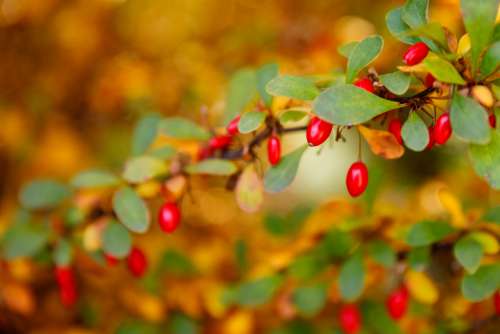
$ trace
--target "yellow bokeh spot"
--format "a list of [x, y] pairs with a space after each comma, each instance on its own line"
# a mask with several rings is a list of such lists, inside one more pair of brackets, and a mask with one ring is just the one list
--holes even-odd
[[470, 236], [480, 243], [482, 245], [484, 253], [486, 254], [493, 255], [499, 252], [499, 246], [498, 242], [496, 238], [490, 234], [485, 232], [473, 232]]
[[409, 290], [411, 295], [418, 301], [424, 304], [432, 304], [436, 303], [439, 297], [439, 292], [432, 280], [424, 273], [411, 270], [406, 273], [405, 278], [405, 283]]

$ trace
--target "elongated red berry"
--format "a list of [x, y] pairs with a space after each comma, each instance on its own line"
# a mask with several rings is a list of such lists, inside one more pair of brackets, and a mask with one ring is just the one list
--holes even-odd
[[73, 306], [76, 302], [78, 297], [76, 287], [74, 284], [68, 284], [70, 285], [65, 285], [59, 286], [59, 293], [61, 302], [64, 306], [69, 307]]
[[449, 113], [445, 113], [441, 114], [436, 121], [435, 125], [434, 126], [434, 139], [437, 144], [442, 145], [446, 143], [450, 137], [452, 133], [452, 128], [451, 126]]
[[496, 315], [500, 316], [500, 292], [498, 291], [496, 291], [493, 297], [494, 306]]
[[71, 267], [67, 266], [57, 266], [55, 269], [55, 274], [57, 283], [58, 283], [61, 302], [63, 305], [69, 307], [75, 304], [77, 300], [76, 283], [73, 271]]
[[321, 144], [326, 141], [329, 137], [333, 129], [333, 125], [317, 117], [313, 117], [310, 121], [307, 128], [306, 133], [306, 137], [308, 142], [310, 146], [317, 146]]
[[161, 228], [165, 233], [171, 233], [175, 231], [179, 224], [181, 219], [181, 213], [179, 208], [176, 203], [171, 202], [167, 202], [162, 205], [159, 210], [158, 217], [158, 221]]
[[146, 273], [148, 265], [146, 256], [145, 255], [142, 251], [142, 250], [136, 247], [133, 247], [130, 252], [130, 253], [127, 258], [127, 264], [130, 272], [136, 277], [141, 277]]
[[73, 271], [71, 267], [67, 266], [57, 266], [55, 269], [55, 274], [57, 283], [61, 286], [69, 285], [73, 285], [75, 284], [75, 280]]
[[202, 146], [204, 147], [200, 147], [198, 151], [197, 158], [198, 161], [204, 160], [208, 158], [213, 154], [213, 150], [208, 146]]
[[349, 169], [346, 176], [346, 183], [349, 194], [353, 197], [357, 197], [361, 195], [366, 190], [368, 183], [368, 170], [366, 166], [363, 162], [359, 161], [352, 164]]
[[354, 82], [354, 85], [367, 91], [373, 93], [374, 91], [374, 87], [372, 81], [368, 78], [361, 78], [363, 79], [358, 79], [358, 80]]
[[404, 285], [391, 293], [388, 297], [386, 303], [386, 307], [390, 316], [395, 320], [402, 318], [406, 313], [408, 308], [409, 296], [408, 290]]
[[274, 165], [278, 164], [281, 158], [281, 146], [280, 139], [277, 135], [273, 134], [269, 137], [267, 146], [268, 152], [268, 158], [270, 165]]
[[397, 119], [392, 119], [389, 124], [388, 127], [389, 132], [393, 134], [397, 141], [400, 145], [403, 145], [403, 141], [401, 133], [402, 128], [402, 124], [401, 120]]
[[355, 334], [360, 330], [361, 326], [361, 316], [359, 311], [356, 305], [351, 304], [345, 305], [341, 308], [339, 315], [339, 319], [340, 325], [344, 333], [349, 334]]
[[428, 127], [429, 141], [426, 147], [427, 150], [431, 150], [434, 146], [435, 142], [435, 137], [434, 126], [431, 125]]
[[429, 88], [433, 87], [434, 83], [436, 80], [434, 76], [432, 74], [428, 73], [425, 78], [424, 83], [424, 85], [428, 88]]
[[403, 57], [405, 64], [409, 65], [410, 66], [418, 64], [426, 57], [429, 51], [429, 49], [425, 43], [421, 42], [418, 42], [408, 48]]
[[496, 128], [496, 115], [492, 113], [493, 114], [490, 114], [488, 118], [489, 122], [491, 128]]
[[241, 115], [237, 115], [233, 120], [232, 119], [228, 125], [227, 124], [226, 130], [228, 134], [233, 136], [239, 133], [238, 125], [240, 120]]
[[111, 267], [117, 265], [119, 263], [119, 259], [115, 257], [112, 255], [105, 253], [104, 256], [107, 264]]
[[218, 135], [216, 136], [211, 138], [209, 142], [209, 148], [213, 149], [214, 150], [219, 149], [223, 149], [230, 145], [230, 144], [232, 140], [232, 136], [228, 135]]

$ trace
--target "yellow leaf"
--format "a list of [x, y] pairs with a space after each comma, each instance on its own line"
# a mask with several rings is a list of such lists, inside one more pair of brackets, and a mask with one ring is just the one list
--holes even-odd
[[471, 47], [470, 38], [468, 34], [464, 34], [460, 39], [458, 43], [457, 54], [461, 56], [465, 55], [470, 49]]
[[155, 197], [160, 192], [161, 188], [161, 184], [157, 181], [152, 180], [138, 185], [136, 189], [136, 190], [140, 197], [148, 199], [151, 198]]
[[486, 232], [474, 232], [469, 235], [477, 241], [483, 246], [483, 250], [485, 254], [493, 255], [499, 252], [499, 245], [497, 239], [493, 236], [490, 234]]
[[286, 97], [278, 96], [274, 96], [272, 102], [271, 109], [273, 113], [273, 114], [277, 114], [280, 110], [285, 109], [291, 100], [290, 98]]
[[254, 319], [252, 314], [248, 311], [237, 311], [227, 318], [223, 325], [222, 334], [245, 334], [254, 333]]
[[457, 228], [461, 228], [466, 227], [466, 219], [463, 213], [461, 204], [457, 197], [452, 194], [447, 188], [443, 188], [438, 191], [438, 195], [441, 203], [446, 210], [451, 216], [451, 224]]
[[382, 157], [386, 159], [396, 159], [400, 157], [404, 154], [404, 147], [400, 145], [394, 135], [387, 131], [371, 129], [367, 127], [359, 125], [358, 129], [367, 142], [371, 149], [373, 153]]
[[487, 86], [477, 85], [472, 88], [472, 95], [476, 101], [477, 101], [484, 106], [489, 108], [493, 106], [494, 102], [494, 99], [492, 93]]
[[240, 208], [244, 211], [248, 213], [252, 213], [258, 211], [263, 203], [264, 197], [264, 190], [262, 181], [255, 170], [254, 165], [250, 165], [244, 169], [238, 180], [235, 191], [236, 196], [236, 200]]
[[433, 304], [438, 301], [439, 295], [438, 290], [435, 285], [432, 281], [425, 273], [411, 270], [406, 273], [405, 278], [405, 283], [409, 290], [411, 295], [418, 301], [424, 304]]

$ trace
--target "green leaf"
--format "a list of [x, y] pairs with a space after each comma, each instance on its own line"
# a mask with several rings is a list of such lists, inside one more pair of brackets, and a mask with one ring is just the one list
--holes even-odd
[[475, 73], [475, 71], [478, 67], [481, 54], [488, 46], [492, 38], [494, 30], [496, 16], [499, 4], [499, 0], [461, 0], [461, 7], [464, 24], [469, 35], [471, 43], [472, 72]]
[[497, 41], [488, 48], [483, 57], [480, 67], [480, 77], [485, 78], [496, 71], [500, 65], [500, 41]]
[[292, 300], [298, 312], [305, 316], [310, 317], [315, 315], [320, 312], [323, 308], [326, 302], [327, 293], [327, 289], [326, 285], [322, 284], [316, 284], [316, 285], [301, 287], [295, 289], [292, 295]]
[[255, 71], [248, 69], [242, 69], [235, 73], [230, 80], [226, 100], [226, 106], [224, 120], [225, 124], [229, 123], [234, 117], [242, 112], [245, 108], [254, 98], [257, 92], [257, 81]]
[[224, 176], [231, 175], [237, 172], [237, 166], [232, 162], [227, 160], [221, 159], [207, 159], [195, 164], [190, 165], [186, 167], [186, 172], [190, 174], [202, 174]]
[[114, 193], [113, 200], [113, 209], [119, 220], [121, 222], [131, 231], [137, 233], [144, 233], [148, 230], [150, 223], [150, 214], [145, 202], [141, 199], [133, 189], [129, 187], [124, 187]]
[[382, 241], [375, 241], [370, 244], [370, 249], [369, 247], [370, 254], [375, 261], [384, 266], [388, 268], [393, 266], [396, 261], [396, 255], [392, 248]]
[[197, 334], [201, 332], [199, 326], [195, 320], [191, 318], [186, 315], [179, 313], [175, 313], [170, 319], [168, 327], [169, 328], [168, 333], [173, 334]]
[[41, 209], [50, 209], [57, 206], [71, 195], [71, 191], [67, 186], [59, 182], [51, 180], [35, 180], [23, 186], [20, 192], [19, 200], [24, 208], [32, 210]]
[[355, 244], [355, 242], [351, 234], [345, 231], [337, 229], [333, 229], [327, 233], [321, 242], [315, 250], [320, 250], [325, 253], [320, 255], [326, 255], [329, 258], [343, 258], [347, 256], [350, 252]]
[[118, 185], [120, 181], [116, 176], [111, 173], [106, 171], [96, 170], [90, 170], [81, 172], [74, 177], [70, 182], [73, 187], [78, 188], [91, 188], [110, 187]]
[[240, 121], [238, 123], [238, 128], [239, 132], [244, 134], [249, 133], [256, 130], [261, 127], [264, 123], [266, 117], [266, 113], [259, 111], [251, 111], [244, 113], [241, 117]]
[[482, 220], [489, 222], [493, 222], [497, 224], [500, 224], [500, 206], [496, 206], [489, 209], [488, 210], [482, 218]]
[[408, 89], [410, 85], [411, 80], [410, 76], [400, 71], [396, 71], [391, 73], [380, 75], [380, 79], [382, 83], [388, 90], [397, 95], [403, 95]]
[[482, 246], [479, 242], [472, 238], [467, 236], [460, 239], [454, 246], [454, 255], [458, 262], [470, 273], [474, 273], [479, 267], [481, 259], [483, 255], [483, 250]]
[[416, 247], [410, 250], [408, 254], [408, 262], [411, 268], [415, 270], [420, 271], [424, 269], [429, 263], [430, 255], [430, 248], [426, 246], [422, 247]]
[[152, 115], [148, 115], [141, 118], [135, 127], [132, 138], [132, 155], [139, 155], [144, 153], [151, 145], [155, 139], [157, 135], [158, 131], [158, 126], [160, 122], [161, 118], [157, 113]]
[[256, 74], [257, 82], [257, 89], [264, 103], [268, 107], [270, 107], [272, 103], [272, 96], [267, 93], [266, 88], [267, 84], [273, 79], [278, 76], [279, 72], [279, 68], [278, 64], [274, 63], [270, 63], [262, 66], [258, 69]]
[[73, 256], [73, 250], [70, 243], [66, 239], [62, 238], [57, 242], [57, 244], [53, 253], [53, 257], [54, 263], [58, 266], [66, 266], [71, 263]]
[[147, 154], [150, 156], [159, 159], [163, 160], [167, 160], [173, 157], [176, 153], [176, 151], [174, 147], [170, 146], [166, 145], [168, 146], [164, 146], [156, 148], [152, 150]]
[[491, 141], [486, 145], [481, 145], [471, 144], [469, 147], [469, 151], [473, 166], [477, 174], [486, 179], [492, 188], [496, 189], [500, 189], [500, 130], [491, 131]]
[[126, 180], [131, 183], [142, 183], [157, 177], [168, 174], [168, 167], [166, 163], [162, 160], [149, 156], [139, 156], [130, 159], [126, 162], [124, 171], [122, 177]]
[[102, 247], [105, 253], [113, 256], [117, 258], [123, 258], [129, 254], [132, 245], [132, 241], [129, 233], [127, 229], [122, 225], [115, 222], [109, 222], [106, 226], [103, 231], [102, 238]]
[[346, 83], [352, 83], [356, 76], [361, 70], [372, 62], [380, 53], [382, 49], [384, 43], [382, 37], [378, 35], [370, 36], [364, 39], [357, 44], [350, 53], [348, 59], [346, 74]]
[[428, 20], [428, 14], [429, 0], [407, 0], [405, 5], [403, 6], [402, 13], [402, 19], [412, 28], [417, 28], [421, 26], [426, 24]]
[[158, 126], [158, 131], [162, 134], [174, 138], [184, 140], [208, 140], [210, 137], [210, 132], [190, 120], [184, 118], [178, 117], [171, 117], [165, 119], [160, 122]]
[[401, 330], [396, 322], [390, 318], [383, 304], [371, 301], [367, 301], [362, 303], [361, 310], [363, 322], [370, 331], [370, 333], [383, 334], [397, 334], [402, 333]]
[[426, 246], [441, 240], [447, 236], [454, 232], [454, 230], [449, 224], [442, 222], [427, 221], [423, 221], [412, 225], [408, 233], [406, 240], [408, 244], [414, 247], [422, 246]]
[[308, 112], [303, 110], [295, 109], [290, 109], [283, 111], [279, 116], [279, 120], [281, 124], [285, 124], [291, 122], [296, 122], [300, 121], [305, 118], [308, 114]]
[[318, 89], [315, 85], [313, 81], [305, 77], [287, 75], [283, 75], [275, 78], [268, 83], [266, 87], [266, 91], [271, 95], [276, 96], [284, 96], [300, 100], [314, 100], [320, 93]]
[[440, 57], [434, 53], [430, 52], [424, 60], [423, 59], [422, 65], [438, 80], [442, 82], [458, 84], [465, 85], [465, 80], [461, 76], [455, 67], [448, 61]]
[[456, 92], [453, 96], [450, 109], [450, 120], [453, 131], [457, 136], [467, 141], [478, 144], [487, 144], [490, 140], [490, 128], [488, 120], [488, 114], [484, 108], [481, 105], [471, 98], [463, 96]]
[[480, 267], [474, 274], [465, 276], [462, 281], [461, 288], [464, 297], [469, 300], [475, 302], [489, 298], [500, 286], [500, 264], [496, 263], [496, 264], [485, 265]]
[[440, 23], [435, 22], [431, 22], [418, 27], [407, 32], [408, 35], [413, 36], [424, 36], [431, 39], [435, 41], [439, 44], [444, 48], [448, 49], [448, 43], [446, 33], [443, 27]]
[[290, 276], [298, 280], [306, 280], [310, 279], [314, 277], [326, 269], [328, 265], [327, 259], [323, 257], [317, 256], [317, 254], [305, 254], [299, 256], [295, 258], [289, 267], [288, 272]]
[[160, 330], [155, 325], [145, 322], [137, 320], [127, 320], [119, 325], [117, 329], [115, 334], [160, 334]]
[[408, 118], [402, 128], [402, 137], [406, 146], [411, 149], [415, 151], [423, 151], [429, 143], [429, 132], [426, 125], [416, 112], [411, 112]]
[[305, 220], [310, 214], [310, 209], [298, 207], [299, 208], [294, 209], [289, 215], [283, 216], [271, 213], [268, 214], [264, 217], [263, 222], [267, 232], [274, 236], [284, 236], [293, 234], [299, 231], [303, 224]]
[[190, 258], [179, 252], [175, 250], [171, 249], [167, 249], [163, 254], [160, 260], [158, 265], [158, 269], [159, 273], [163, 274], [167, 273], [171, 275], [186, 276], [192, 275], [197, 273], [198, 271], [196, 267], [192, 262]]
[[2, 248], [4, 258], [8, 260], [20, 257], [29, 257], [35, 255], [46, 246], [49, 235], [49, 230], [47, 227], [40, 224], [32, 223], [24, 223], [22, 224], [17, 224], [13, 225], [8, 229], [3, 237]]
[[419, 39], [414, 37], [408, 36], [407, 32], [411, 29], [406, 22], [404, 22], [402, 17], [403, 13], [403, 9], [401, 6], [390, 11], [386, 16], [386, 24], [390, 33], [396, 38], [402, 42], [409, 44], [413, 44], [419, 41]]
[[347, 58], [349, 58], [350, 55], [359, 42], [358, 41], [354, 41], [342, 45], [338, 47], [337, 51], [343, 56]]
[[298, 148], [292, 152], [282, 157], [280, 161], [275, 167], [269, 168], [265, 175], [264, 180], [264, 186], [267, 191], [272, 192], [279, 192], [286, 188], [294, 179], [297, 172], [302, 155], [308, 147], [305, 145]]
[[399, 103], [381, 98], [356, 86], [348, 84], [335, 86], [328, 89], [321, 93], [318, 98], [314, 101], [313, 108], [316, 114], [323, 119], [337, 125], [344, 125], [346, 126], [360, 124], [366, 122], [379, 115], [390, 110], [397, 109], [401, 106]]
[[349, 258], [342, 266], [340, 270], [339, 279], [339, 283], [340, 293], [343, 298], [348, 301], [352, 301], [358, 298], [361, 294], [363, 290], [365, 281], [365, 270], [361, 253], [358, 252]]
[[267, 303], [273, 296], [274, 294], [283, 282], [283, 278], [279, 276], [268, 276], [240, 284], [236, 289], [234, 296], [233, 295], [234, 300], [233, 301], [238, 304], [245, 307], [257, 307]]
[[238, 239], [240, 240], [237, 240], [234, 246], [235, 261], [237, 265], [240, 272], [240, 273], [244, 273], [247, 270], [248, 266], [248, 248], [246, 242], [242, 239]]

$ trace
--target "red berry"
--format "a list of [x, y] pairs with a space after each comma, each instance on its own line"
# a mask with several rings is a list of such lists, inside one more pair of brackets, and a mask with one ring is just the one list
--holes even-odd
[[75, 285], [74, 273], [73, 272], [72, 268], [68, 266], [57, 266], [55, 269], [55, 274], [57, 282], [60, 285], [58, 286]]
[[432, 74], [428, 73], [425, 78], [424, 83], [425, 86], [429, 88], [433, 87], [433, 85], [436, 80]]
[[109, 254], [105, 253], [104, 255], [106, 262], [108, 265], [109, 266], [114, 266], [118, 264], [119, 263], [119, 259]]
[[209, 148], [213, 149], [214, 150], [219, 149], [223, 149], [230, 145], [230, 144], [232, 140], [232, 136], [228, 135], [218, 135], [216, 136], [211, 138], [209, 142]]
[[488, 118], [489, 122], [491, 128], [496, 128], [496, 118], [495, 114], [491, 113], [493, 114], [490, 114]]
[[207, 146], [205, 146], [200, 148], [197, 155], [197, 159], [200, 161], [200, 160], [204, 160], [208, 158], [213, 154], [213, 150], [209, 147]]
[[307, 128], [306, 133], [306, 137], [308, 142], [310, 146], [317, 146], [321, 144], [326, 141], [329, 137], [331, 133], [333, 126], [332, 124], [325, 121], [317, 117], [313, 117], [310, 121]]
[[347, 173], [346, 179], [346, 183], [349, 194], [353, 197], [357, 197], [361, 195], [366, 189], [368, 184], [368, 170], [366, 166], [363, 162], [359, 161], [352, 164]]
[[130, 253], [127, 258], [127, 264], [130, 271], [135, 277], [141, 277], [145, 274], [148, 265], [146, 256], [145, 255], [140, 248], [133, 247]]
[[393, 134], [399, 144], [402, 145], [403, 143], [402, 134], [401, 136], [402, 125], [401, 121], [398, 119], [392, 119], [389, 124], [388, 127], [389, 132]]
[[429, 49], [425, 43], [421, 42], [418, 42], [408, 48], [403, 57], [405, 64], [409, 65], [410, 66], [418, 64], [426, 57], [429, 51]]
[[228, 134], [233, 136], [239, 133], [238, 125], [240, 120], [241, 115], [238, 115], [227, 125], [226, 130]]
[[496, 315], [500, 315], [500, 292], [498, 291], [496, 291], [493, 297], [494, 304], [495, 310]]
[[171, 202], [166, 202], [168, 203], [163, 204], [160, 209], [158, 214], [158, 218], [159, 224], [162, 230], [166, 233], [171, 233], [175, 231], [179, 224], [181, 219], [181, 214], [180, 210], [176, 204]]
[[405, 286], [404, 286], [392, 292], [387, 298], [386, 305], [388, 312], [393, 319], [397, 320], [404, 316], [406, 312], [408, 307], [409, 295], [408, 291]]
[[77, 295], [76, 286], [72, 284], [68, 285], [60, 285], [59, 288], [60, 299], [62, 304], [67, 307], [71, 307], [72, 306], [76, 303], [77, 299]]
[[354, 82], [354, 85], [367, 91], [371, 93], [375, 92], [374, 91], [374, 87], [371, 80], [368, 78], [361, 78], [363, 79], [358, 79], [358, 80]]
[[449, 113], [445, 113], [441, 114], [436, 121], [434, 128], [434, 139], [437, 144], [441, 145], [445, 144], [450, 137], [452, 133], [452, 128], [451, 126]]
[[432, 149], [435, 143], [435, 139], [434, 126], [432, 126], [432, 125], [428, 127], [429, 141], [426, 147], [427, 151], [428, 150]]
[[360, 330], [361, 326], [361, 316], [359, 311], [356, 305], [344, 305], [340, 311], [339, 317], [340, 325], [345, 334], [355, 334]]
[[273, 134], [272, 134], [268, 140], [267, 146], [268, 150], [268, 159], [270, 164], [274, 166], [275, 165], [279, 163], [281, 156], [281, 146], [280, 139], [277, 135]]

